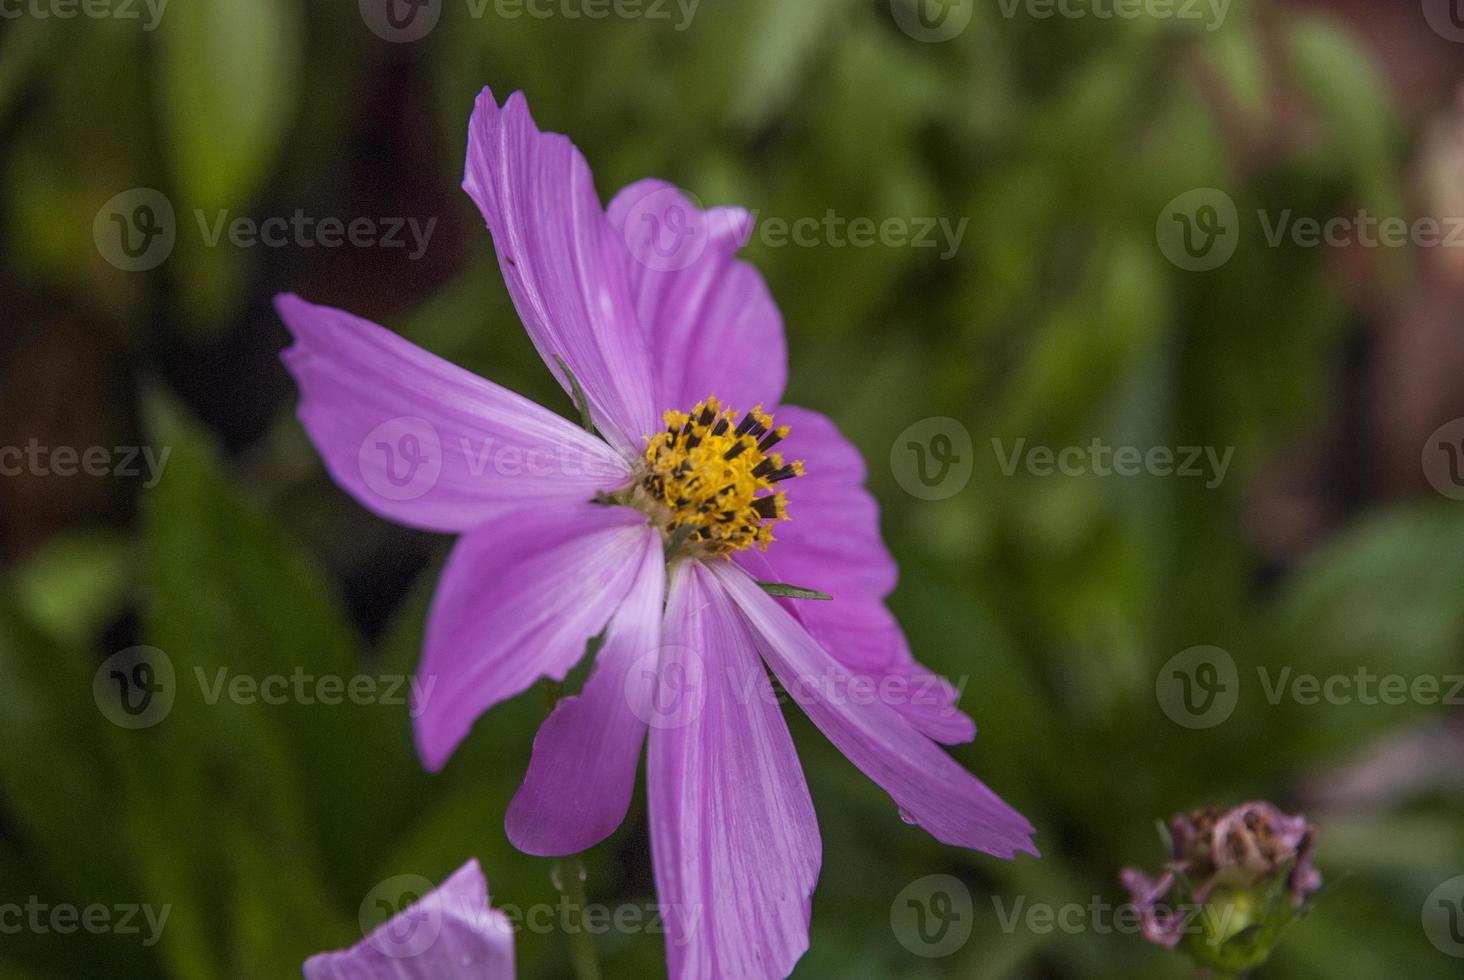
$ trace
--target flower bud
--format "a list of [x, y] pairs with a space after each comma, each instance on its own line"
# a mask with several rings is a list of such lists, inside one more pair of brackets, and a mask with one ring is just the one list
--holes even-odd
[[1311, 863], [1316, 831], [1302, 816], [1288, 816], [1267, 802], [1249, 802], [1227, 811], [1212, 807], [1174, 816], [1168, 826], [1171, 859], [1156, 878], [1135, 869], [1125, 869], [1120, 877], [1141, 917], [1142, 933], [1149, 942], [1184, 951], [1199, 967], [1225, 975], [1238, 975], [1264, 963], [1283, 931], [1308, 909], [1308, 899], [1321, 887], [1321, 876]]

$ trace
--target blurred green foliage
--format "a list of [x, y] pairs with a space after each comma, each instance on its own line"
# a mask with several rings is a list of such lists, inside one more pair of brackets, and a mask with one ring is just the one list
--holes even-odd
[[[138, 733], [111, 726], [92, 704], [91, 680], [119, 620], [170, 656], [188, 690], [195, 673], [397, 675], [414, 666], [444, 539], [379, 633], [368, 638], [343, 596], [342, 569], [397, 562], [402, 537], [347, 538], [376, 524], [330, 485], [298, 427], [280, 374], [243, 365], [230, 392], [273, 419], [231, 455], [196, 417], [158, 350], [214, 350], [241, 334], [282, 345], [267, 297], [287, 288], [373, 316], [445, 357], [571, 414], [518, 327], [472, 204], [457, 192], [468, 112], [478, 88], [525, 89], [541, 125], [571, 134], [590, 158], [602, 196], [643, 175], [665, 176], [711, 203], [741, 203], [767, 217], [940, 216], [971, 221], [961, 249], [749, 247], [785, 312], [792, 350], [791, 400], [830, 412], [865, 452], [904, 579], [892, 602], [924, 662], [967, 683], [964, 703], [982, 734], [955, 754], [1034, 820], [1045, 858], [1008, 864], [936, 846], [790, 709], [824, 835], [825, 860], [802, 977], [1185, 977], [1184, 962], [1129, 935], [1003, 930], [992, 903], [1119, 903], [1118, 867], [1160, 862], [1152, 821], [1177, 809], [1271, 795], [1285, 806], [1302, 780], [1440, 713], [1437, 708], [1267, 705], [1252, 681], [1234, 719], [1204, 732], [1174, 725], [1155, 702], [1155, 673], [1175, 652], [1200, 643], [1225, 647], [1242, 670], [1440, 674], [1464, 671], [1464, 510], [1452, 502], [1381, 507], [1271, 582], [1241, 530], [1246, 489], [1276, 451], [1327, 425], [1339, 405], [1336, 368], [1352, 316], [1314, 253], [1244, 245], [1225, 268], [1201, 276], [1173, 268], [1154, 245], [1154, 220], [1168, 200], [1191, 187], [1227, 187], [1243, 213], [1346, 203], [1396, 211], [1404, 138], [1357, 38], [1323, 18], [1237, 1], [1222, 31], [1174, 22], [1008, 18], [986, 3], [958, 40], [928, 45], [901, 33], [883, 0], [705, 0], [686, 31], [657, 20], [473, 19], [449, 1], [438, 29], [415, 45], [388, 45], [367, 30], [350, 1], [177, 0], [154, 33], [124, 21], [19, 19], [0, 33], [0, 145], [7, 276], [107, 338], [140, 367], [128, 415], [140, 415], [148, 444], [172, 448], [165, 479], [139, 494], [135, 521], [61, 535], [8, 571], [0, 612], [0, 899], [172, 905], [161, 943], [149, 949], [129, 935], [0, 935], [0, 975], [213, 978], [294, 976], [306, 954], [359, 939], [357, 905], [375, 882], [407, 871], [440, 879], [471, 855], [482, 859], [496, 904], [555, 902], [549, 863], [514, 853], [500, 828], [544, 706], [536, 691], [490, 713], [441, 777], [420, 772], [405, 708], [212, 705], [185, 693], [163, 725]], [[1464, 866], [1459, 800], [1429, 792], [1326, 816], [1318, 864], [1329, 877], [1353, 871], [1293, 933], [1265, 977], [1457, 977], [1459, 965], [1430, 946], [1418, 919], [1425, 894]], [[297, 206], [314, 214], [443, 216], [442, 259], [424, 264], [206, 247], [192, 224], [195, 210], [288, 216]], [[1031, 443], [1238, 446], [1231, 475], [1216, 489], [1190, 479], [1003, 476], [986, 447], [1021, 438]], [[1287, 159], [1242, 178], [1209, 90], [1218, 84], [1244, 121], [1267, 116], [1263, 29], [1319, 124]], [[179, 247], [162, 269], [120, 273], [93, 246], [92, 216], [115, 193], [136, 186], [163, 188], [179, 211]], [[959, 497], [932, 503], [905, 494], [886, 463], [895, 437], [916, 419], [957, 417], [976, 444], [975, 478]], [[975, 935], [950, 959], [919, 960], [889, 928], [890, 903], [909, 882], [936, 872], [961, 876], [976, 897]], [[654, 902], [640, 802], [623, 830], [587, 857], [593, 901]], [[660, 936], [608, 934], [596, 940], [609, 977], [663, 974]], [[520, 932], [521, 977], [566, 975], [564, 935]]]

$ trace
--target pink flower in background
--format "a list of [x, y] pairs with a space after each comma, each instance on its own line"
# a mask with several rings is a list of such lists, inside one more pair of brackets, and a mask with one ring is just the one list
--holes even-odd
[[[955, 706], [956, 691], [917, 664], [884, 601], [897, 581], [859, 454], [823, 415], [782, 403], [787, 355], [781, 316], [758, 272], [734, 257], [750, 235], [750, 216], [738, 209], [699, 210], [668, 184], [648, 180], [629, 186], [602, 209], [585, 159], [564, 136], [539, 131], [519, 93], [501, 107], [485, 89], [471, 120], [465, 188], [483, 211], [511, 296], [539, 353], [603, 440], [555, 414], [346, 313], [283, 295], [276, 305], [297, 341], [284, 356], [303, 393], [299, 415], [337, 482], [378, 515], [413, 527], [461, 535], [442, 576], [429, 618], [420, 673], [434, 693], [416, 709], [417, 748], [429, 769], [442, 767], [482, 713], [545, 678], [561, 680], [604, 634], [584, 690], [559, 702], [536, 736], [527, 778], [507, 811], [507, 833], [518, 848], [539, 855], [576, 854], [612, 834], [627, 812], [644, 741], [653, 855], [673, 977], [785, 977], [805, 950], [821, 845], [808, 790], [763, 663], [841, 751], [894, 798], [902, 816], [944, 842], [1007, 858], [1034, 849], [1031, 825], [939, 747], [973, 739], [975, 727]], [[786, 583], [829, 594], [832, 601], [777, 599], [759, 583]]]
[[513, 929], [507, 917], [490, 907], [486, 882], [476, 859], [457, 871], [442, 885], [398, 913], [351, 949], [315, 955], [304, 964], [304, 980], [445, 980], [471, 977], [477, 980], [513, 980], [515, 974]]
[[[1321, 875], [1312, 864], [1317, 832], [1304, 816], [1289, 816], [1265, 801], [1252, 801], [1228, 810], [1211, 807], [1173, 816], [1169, 823], [1171, 858], [1158, 876], [1151, 877], [1136, 869], [1125, 869], [1120, 877], [1141, 917], [1143, 936], [1152, 943], [1173, 948], [1181, 942], [1193, 920], [1192, 909], [1211, 901], [1217, 891], [1229, 895], [1263, 886], [1279, 888], [1285, 892], [1287, 907], [1280, 912], [1287, 922], [1322, 885]], [[1244, 922], [1226, 922], [1237, 931]], [[1249, 903], [1263, 909], [1267, 904], [1259, 900]]]

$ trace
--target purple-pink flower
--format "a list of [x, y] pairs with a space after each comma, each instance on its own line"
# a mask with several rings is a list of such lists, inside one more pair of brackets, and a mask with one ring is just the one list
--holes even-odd
[[515, 973], [513, 928], [506, 916], [490, 907], [486, 881], [476, 859], [463, 866], [440, 886], [408, 905], [351, 949], [314, 955], [303, 966], [304, 980], [445, 980], [471, 977], [477, 980], [513, 980]]
[[1284, 874], [1289, 907], [1285, 913], [1300, 909], [1322, 885], [1321, 875], [1312, 864], [1316, 831], [1304, 816], [1287, 815], [1270, 803], [1255, 800], [1224, 811], [1214, 806], [1171, 817], [1169, 827], [1172, 849], [1171, 859], [1156, 878], [1132, 868], [1122, 870], [1121, 879], [1141, 917], [1144, 938], [1156, 944], [1174, 948], [1184, 938], [1193, 907], [1206, 905], [1215, 890], [1245, 890]]
[[[526, 779], [506, 813], [512, 843], [531, 854], [567, 856], [613, 833], [626, 815], [644, 742], [652, 849], [673, 977], [786, 977], [805, 949], [821, 847], [810, 796], [764, 665], [834, 744], [894, 799], [902, 816], [944, 842], [1007, 858], [1033, 847], [1031, 825], [939, 747], [972, 740], [975, 725], [955, 707], [957, 692], [917, 663], [884, 601], [897, 581], [859, 454], [825, 416], [783, 403], [787, 356], [781, 316], [759, 272], [735, 257], [752, 230], [748, 213], [734, 208], [701, 209], [659, 180], [632, 184], [602, 209], [586, 160], [566, 137], [538, 130], [520, 93], [501, 106], [485, 89], [472, 116], [464, 186], [486, 218], [514, 304], [546, 364], [601, 437], [354, 316], [283, 295], [276, 305], [297, 341], [284, 356], [302, 391], [300, 417], [336, 480], [374, 513], [405, 525], [459, 535], [429, 614], [421, 672], [433, 695], [415, 708], [417, 746], [428, 768], [441, 768], [483, 712], [545, 678], [561, 681], [603, 633], [593, 669], [579, 694], [561, 699], [537, 735]], [[759, 583], [786, 583], [830, 594], [831, 602], [776, 598]]]

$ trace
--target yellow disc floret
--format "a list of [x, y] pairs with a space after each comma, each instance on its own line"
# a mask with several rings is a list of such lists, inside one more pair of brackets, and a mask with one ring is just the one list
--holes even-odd
[[786, 465], [781, 455], [768, 450], [788, 434], [788, 426], [774, 427], [772, 418], [757, 407], [737, 422], [737, 414], [711, 396], [688, 413], [670, 410], [663, 415], [666, 429], [649, 439], [645, 454], [645, 473], [637, 489], [642, 504], [660, 523], [669, 540], [706, 554], [727, 554], [756, 545], [764, 551], [773, 540], [772, 523], [788, 519], [785, 491], [776, 487], [781, 481], [804, 474], [801, 460]]

